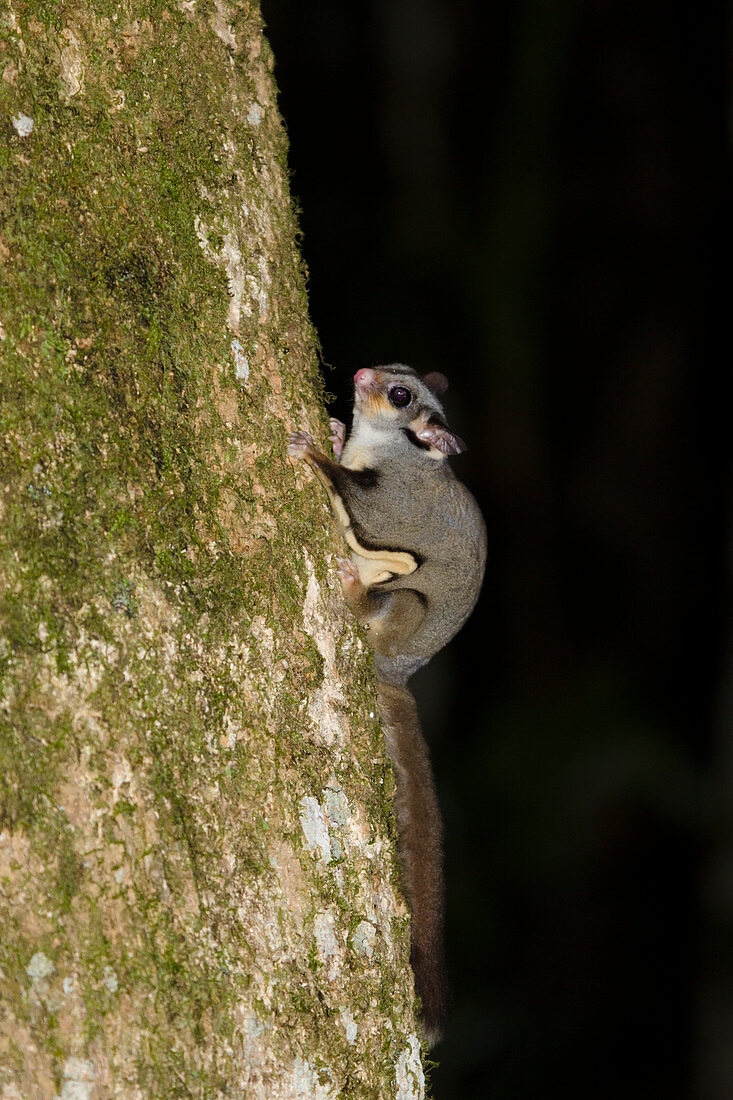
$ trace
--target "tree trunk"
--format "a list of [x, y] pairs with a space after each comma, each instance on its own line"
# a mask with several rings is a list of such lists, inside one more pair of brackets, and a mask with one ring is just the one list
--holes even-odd
[[90, 1100], [109, 1097], [422, 1097], [424, 1089], [414, 1018], [406, 909], [399, 893], [393, 850], [391, 769], [386, 764], [367, 652], [344, 610], [329, 565], [338, 549], [325, 501], [310, 475], [285, 459], [285, 431], [304, 427], [323, 441], [325, 421], [287, 176], [286, 149], [259, 12], [245, 0], [70, 4], [14, 0], [2, 16], [0, 439], [0, 1097]]

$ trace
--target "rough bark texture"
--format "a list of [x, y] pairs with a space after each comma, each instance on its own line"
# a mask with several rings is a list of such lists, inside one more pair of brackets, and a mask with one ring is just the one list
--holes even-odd
[[241, 0], [78, 4], [15, 0], [2, 10], [0, 185], [0, 625], [0, 1097], [90, 1100], [105, 1097], [421, 1097], [424, 1087], [413, 1014], [406, 911], [397, 887], [391, 819], [392, 775], [386, 763], [366, 651], [346, 615], [329, 565], [337, 548], [325, 502], [310, 476], [285, 459], [285, 431], [304, 427], [324, 441], [326, 429], [286, 171], [286, 142], [274, 101], [270, 57], [257, 8]]

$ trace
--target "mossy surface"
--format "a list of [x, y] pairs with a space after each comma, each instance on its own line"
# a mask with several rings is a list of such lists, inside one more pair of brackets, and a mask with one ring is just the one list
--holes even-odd
[[[286, 431], [302, 426], [325, 438], [325, 415], [286, 169], [286, 141], [274, 101], [271, 61], [256, 8], [242, 2], [52, 4], [17, 0], [0, 15], [0, 662], [0, 1084], [27, 1094], [186, 1096], [395, 1096], [395, 1068], [414, 1032], [404, 907], [396, 891], [391, 830], [391, 775], [385, 763], [367, 657], [343, 611], [326, 565], [336, 542], [319, 488], [285, 458]], [[376, 927], [373, 956], [358, 954], [349, 938], [361, 920]], [[347, 1008], [357, 1023], [356, 1039], [337, 1019]]]

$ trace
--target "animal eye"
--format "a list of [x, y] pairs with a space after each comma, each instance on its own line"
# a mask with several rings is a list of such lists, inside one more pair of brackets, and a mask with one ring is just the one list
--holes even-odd
[[389, 392], [389, 398], [392, 404], [397, 408], [403, 408], [409, 405], [412, 400], [412, 394], [406, 387], [396, 386]]

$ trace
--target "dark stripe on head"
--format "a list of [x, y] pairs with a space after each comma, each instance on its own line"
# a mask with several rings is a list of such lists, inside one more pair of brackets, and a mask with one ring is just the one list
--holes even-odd
[[446, 431], [450, 430], [446, 422], [439, 414], [435, 413], [431, 413], [428, 420], [428, 424], [433, 424], [437, 426]]

